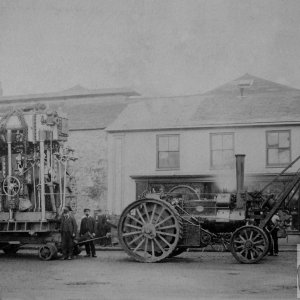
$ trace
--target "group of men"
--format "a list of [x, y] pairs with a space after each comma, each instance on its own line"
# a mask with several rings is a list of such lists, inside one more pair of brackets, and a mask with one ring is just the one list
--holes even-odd
[[[75, 219], [68, 207], [64, 207], [61, 219], [61, 223], [60, 227], [61, 237], [62, 251], [63, 255], [62, 259], [66, 260], [70, 260], [73, 258], [74, 240], [77, 235], [77, 224]], [[93, 239], [95, 238], [96, 234], [96, 220], [90, 214], [90, 209], [86, 208], [84, 211], [84, 216], [81, 221], [79, 235], [79, 241], [88, 241], [84, 243], [85, 245], [86, 253], [85, 257], [97, 257], [96, 254], [95, 247]]]

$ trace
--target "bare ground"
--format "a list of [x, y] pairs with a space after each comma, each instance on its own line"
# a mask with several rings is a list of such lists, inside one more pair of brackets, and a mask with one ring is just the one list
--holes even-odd
[[1, 270], [0, 283], [0, 300], [7, 300], [28, 299], [32, 300], [53, 299], [58, 300], [71, 299], [136, 300], [150, 299], [148, 300], [215, 299], [296, 299], [296, 252], [283, 252], [277, 257], [266, 257], [261, 263], [254, 265], [245, 265], [237, 263], [230, 253], [196, 252], [190, 252], [162, 263], [148, 264], [139, 263], [132, 260], [122, 251], [97, 251], [98, 258], [85, 258], [80, 256], [72, 261], [53, 260], [48, 262], [40, 261], [37, 256], [35, 251], [23, 250], [13, 257], [0, 254], [0, 266]]

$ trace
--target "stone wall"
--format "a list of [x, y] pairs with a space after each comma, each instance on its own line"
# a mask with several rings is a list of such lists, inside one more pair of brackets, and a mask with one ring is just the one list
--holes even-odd
[[68, 145], [75, 150], [74, 154], [79, 159], [73, 163], [72, 170], [77, 182], [77, 191], [78, 195], [77, 200], [77, 211], [75, 215], [78, 223], [83, 215], [83, 209], [87, 207], [91, 209], [91, 213], [100, 209], [104, 212], [107, 208], [107, 149], [106, 134], [104, 130], [84, 130], [82, 131], [70, 131], [69, 134]]

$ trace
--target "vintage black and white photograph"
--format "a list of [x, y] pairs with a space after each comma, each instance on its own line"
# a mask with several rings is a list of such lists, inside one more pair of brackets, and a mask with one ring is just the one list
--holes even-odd
[[300, 182], [300, 1], [296, 0], [0, 0], [0, 300], [187, 300], [212, 299], [300, 299]]

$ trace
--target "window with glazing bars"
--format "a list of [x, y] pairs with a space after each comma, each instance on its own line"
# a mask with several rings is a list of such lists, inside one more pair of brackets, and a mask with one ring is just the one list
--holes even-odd
[[280, 166], [289, 164], [291, 161], [291, 151], [290, 134], [290, 130], [281, 130], [279, 131], [268, 131], [266, 132], [267, 156], [267, 166]]
[[179, 135], [177, 134], [173, 134], [169, 135], [157, 135], [157, 169], [177, 169], [180, 167], [179, 156]]
[[232, 133], [212, 133], [211, 135], [210, 133], [211, 159], [211, 168], [216, 169], [233, 168], [234, 166], [234, 134]]

